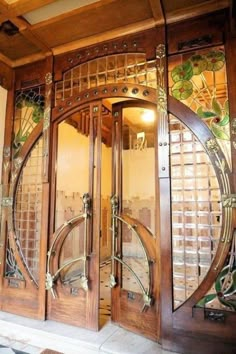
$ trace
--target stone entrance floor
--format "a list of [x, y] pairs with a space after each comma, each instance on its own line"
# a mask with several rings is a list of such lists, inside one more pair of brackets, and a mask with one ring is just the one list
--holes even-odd
[[99, 332], [95, 332], [84, 329], [71, 326], [52, 321], [39, 321], [3, 312], [0, 312], [0, 345], [8, 348], [0, 347], [0, 354], [11, 354], [15, 353], [20, 354], [24, 353], [35, 354], [41, 354], [46, 348], [66, 354], [94, 354], [96, 353], [103, 354], [171, 354], [171, 352], [163, 350], [159, 344], [121, 328], [108, 321]]

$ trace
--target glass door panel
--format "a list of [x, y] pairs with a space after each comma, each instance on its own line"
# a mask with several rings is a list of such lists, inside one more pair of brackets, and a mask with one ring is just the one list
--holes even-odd
[[[58, 127], [57, 169], [56, 192], [56, 209], [55, 230], [65, 222], [72, 219], [76, 216], [83, 214], [83, 195], [89, 190], [89, 137], [85, 135], [73, 126], [67, 121], [63, 121]], [[59, 260], [59, 268], [63, 268], [60, 274], [61, 280], [64, 285], [71, 285], [71, 291], [78, 291], [81, 277], [86, 276], [85, 271], [85, 261], [83, 258], [86, 252], [86, 245], [85, 224], [83, 221], [71, 231], [64, 240], [61, 248]], [[72, 262], [77, 259], [79, 261]]]
[[156, 215], [156, 195], [157, 191], [155, 174], [156, 138], [156, 123], [154, 110], [144, 105], [140, 105], [136, 102], [123, 102], [113, 106], [114, 128], [115, 137], [113, 139], [113, 198], [111, 199], [112, 207], [112, 256], [111, 279], [110, 284], [112, 288], [112, 320], [127, 328], [155, 340], [159, 339], [159, 312], [158, 308], [159, 298], [159, 280], [157, 260]]
[[[154, 144], [155, 130], [155, 116], [152, 110], [136, 107], [128, 107], [123, 109], [122, 136], [123, 141], [122, 156], [122, 213], [138, 220], [149, 230], [151, 235], [155, 238], [155, 148]], [[128, 264], [143, 282], [144, 288], [147, 289], [149, 280], [148, 275], [148, 262], [142, 244], [134, 231], [126, 224], [122, 224], [122, 253], [123, 261]], [[140, 288], [135, 279], [131, 275], [127, 268], [123, 266], [122, 273], [122, 287], [127, 290], [135, 292], [140, 292]]]
[[99, 258], [99, 235], [97, 231], [97, 203], [94, 196], [99, 189], [99, 175], [96, 156], [98, 156], [96, 151], [98, 147], [97, 138], [97, 123], [100, 118], [99, 104], [94, 108], [92, 104], [82, 108], [61, 122], [54, 125], [54, 135], [57, 139], [53, 155], [55, 159], [55, 186], [54, 229], [51, 236], [47, 262], [46, 288], [48, 292], [48, 318], [79, 326], [98, 330], [98, 302], [99, 280], [98, 272]]

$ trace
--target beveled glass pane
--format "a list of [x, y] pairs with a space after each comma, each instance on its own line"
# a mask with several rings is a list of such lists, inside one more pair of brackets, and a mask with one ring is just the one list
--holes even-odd
[[95, 60], [93, 60], [89, 62], [89, 75], [93, 75], [97, 73], [97, 61]]
[[55, 104], [58, 105], [63, 100], [77, 94], [86, 89], [112, 83], [125, 83], [125, 82], [134, 84], [137, 83], [141, 85], [145, 85], [156, 88], [157, 84], [156, 79], [156, 60], [148, 61], [147, 62], [145, 54], [129, 53], [131, 54], [118, 54], [92, 60], [77, 66], [65, 73], [61, 82], [56, 83], [56, 87]]
[[[214, 169], [208, 156], [201, 145], [190, 130], [181, 123], [176, 117], [170, 116], [170, 132], [171, 140], [170, 147], [172, 206], [172, 235], [173, 269], [173, 282], [174, 304], [175, 308], [185, 301], [198, 287], [211, 265], [219, 242], [222, 219], [221, 202], [221, 198], [219, 186]], [[178, 161], [179, 165], [175, 163]]]
[[126, 56], [122, 54], [120, 55], [118, 55], [117, 58], [117, 65], [116, 63], [117, 68], [122, 68], [126, 66]]
[[101, 73], [106, 72], [106, 58], [99, 58], [98, 61], [98, 73]]

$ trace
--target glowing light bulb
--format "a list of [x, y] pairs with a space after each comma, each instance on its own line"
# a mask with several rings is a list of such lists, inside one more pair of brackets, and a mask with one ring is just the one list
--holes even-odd
[[151, 110], [147, 110], [143, 112], [141, 116], [142, 120], [147, 123], [154, 122], [155, 117], [154, 113], [155, 112]]

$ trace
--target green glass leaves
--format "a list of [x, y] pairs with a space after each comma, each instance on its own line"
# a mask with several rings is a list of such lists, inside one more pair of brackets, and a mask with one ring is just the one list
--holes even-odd
[[216, 124], [214, 123], [212, 123], [211, 126], [211, 130], [215, 137], [219, 139], [225, 140], [229, 140], [229, 135]]
[[201, 107], [200, 106], [197, 110], [197, 114], [200, 118], [207, 119], [213, 117], [215, 117], [215, 113], [210, 111], [203, 111], [203, 108]]
[[210, 71], [217, 71], [221, 69], [224, 66], [225, 62], [225, 56], [223, 52], [221, 51], [211, 51], [210, 53], [206, 55], [207, 61], [207, 70]]
[[207, 61], [205, 57], [201, 55], [193, 55], [190, 59], [191, 64], [193, 69], [192, 68], [193, 74], [194, 75], [198, 75], [200, 74], [207, 69]]
[[173, 70], [171, 74], [173, 81], [176, 82], [183, 80], [190, 80], [193, 74], [193, 69], [190, 61], [187, 61], [181, 65], [176, 66]]
[[216, 138], [223, 140], [229, 140], [229, 116], [228, 101], [227, 99], [223, 105], [217, 98], [217, 77], [215, 73], [224, 67], [225, 63], [225, 53], [220, 49], [215, 49], [206, 54], [195, 54], [193, 55], [180, 65], [175, 66], [171, 73], [171, 77], [173, 81], [173, 85], [171, 88], [171, 92], [172, 96], [181, 101], [187, 100], [186, 104], [194, 109], [197, 114], [209, 127]]
[[43, 119], [44, 113], [44, 106], [45, 102], [44, 95], [41, 94], [41, 87], [32, 89], [19, 91], [16, 95], [15, 103], [16, 117], [15, 131], [13, 141], [14, 157], [16, 158], [21, 148], [28, 138], [35, 125], [39, 123]]
[[204, 120], [209, 127], [216, 138], [223, 140], [229, 140], [228, 124], [229, 124], [228, 106], [228, 102], [227, 100], [224, 104], [224, 109], [221, 105], [216, 99], [214, 96], [211, 103], [211, 111], [205, 111], [204, 112], [203, 107], [198, 107], [197, 112], [198, 116]]
[[195, 306], [200, 307], [205, 307], [205, 305], [215, 299], [217, 295], [215, 294], [209, 294], [205, 296], [197, 303], [197, 305]]
[[39, 121], [43, 118], [44, 110], [39, 106], [34, 106], [34, 108], [32, 114], [32, 119], [34, 123], [39, 123]]
[[193, 90], [192, 83], [188, 80], [190, 80], [193, 74], [193, 70], [190, 61], [188, 61], [180, 65], [176, 66], [172, 72], [171, 74], [172, 78], [175, 83], [172, 88], [172, 94], [176, 99], [180, 100], [184, 100], [186, 99], [192, 94]]
[[179, 81], [174, 84], [172, 88], [172, 94], [176, 99], [180, 100], [184, 100], [188, 98], [192, 94], [193, 90], [193, 86], [191, 82], [189, 81], [183, 80], [185, 81]]

